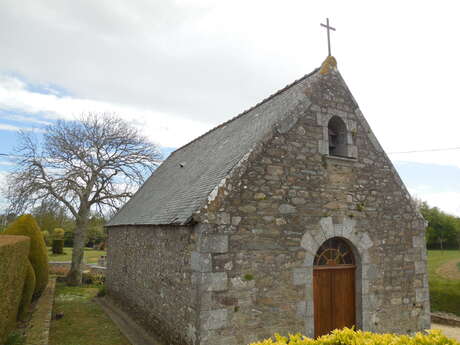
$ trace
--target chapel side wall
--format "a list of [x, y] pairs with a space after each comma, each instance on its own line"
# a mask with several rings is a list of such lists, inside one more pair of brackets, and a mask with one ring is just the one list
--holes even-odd
[[195, 331], [196, 315], [196, 299], [192, 288], [191, 279], [190, 260], [194, 245], [192, 238], [192, 227], [180, 226], [118, 226], [108, 228], [108, 249], [107, 258], [108, 262], [106, 283], [108, 296], [119, 307], [126, 312], [147, 331], [164, 339], [167, 344], [193, 344], [196, 337]]
[[[314, 105], [307, 109], [298, 106], [295, 125], [290, 118], [289, 130], [273, 131], [271, 140], [254, 151], [246, 163], [243, 174], [229, 178], [219, 190], [217, 196], [199, 216], [203, 223], [197, 226], [197, 247], [195, 267], [201, 278], [200, 344], [244, 344], [271, 336], [275, 331], [283, 334], [299, 332], [313, 336], [313, 314], [312, 265], [315, 252], [326, 239], [337, 236], [345, 238], [355, 247], [359, 266], [357, 288], [358, 326], [365, 330], [381, 332], [411, 333], [429, 327], [429, 304], [424, 235], [424, 221], [416, 210], [389, 161], [369, 131], [356, 104], [336, 73], [330, 73], [319, 81], [320, 85], [304, 90]], [[333, 116], [340, 116], [348, 126], [349, 149], [355, 160], [329, 157], [323, 153], [326, 144], [324, 125]]]

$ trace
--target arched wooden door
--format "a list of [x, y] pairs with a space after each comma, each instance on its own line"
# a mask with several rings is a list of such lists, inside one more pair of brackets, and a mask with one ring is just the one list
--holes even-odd
[[355, 271], [356, 269], [354, 256], [350, 247], [343, 239], [335, 237], [330, 239], [323, 243], [316, 254], [314, 261], [313, 280], [314, 302], [314, 315], [315, 337], [326, 334], [333, 330], [355, 325], [356, 320], [355, 299]]

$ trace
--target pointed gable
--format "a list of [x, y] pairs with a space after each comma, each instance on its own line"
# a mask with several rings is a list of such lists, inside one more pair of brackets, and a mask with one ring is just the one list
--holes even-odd
[[246, 154], [269, 133], [274, 126], [285, 118], [302, 102], [310, 104], [310, 100], [305, 94], [304, 90], [320, 73], [318, 68], [312, 72], [284, 88], [243, 113], [213, 129], [172, 153], [151, 176], [131, 199], [109, 222], [107, 226], [128, 225], [164, 225], [168, 224], [181, 225], [186, 224], [191, 221], [193, 213], [199, 210], [205, 203], [209, 194], [231, 171]]

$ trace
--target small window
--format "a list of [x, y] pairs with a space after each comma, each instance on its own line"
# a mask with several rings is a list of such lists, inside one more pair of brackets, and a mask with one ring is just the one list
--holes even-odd
[[334, 156], [339, 156], [346, 157], [348, 156], [347, 151], [347, 132], [345, 124], [341, 118], [337, 116], [333, 116], [330, 120], [328, 124], [328, 131], [329, 151], [329, 155]]
[[352, 250], [348, 244], [342, 239], [337, 237], [334, 237], [324, 242], [318, 250], [315, 257], [314, 262], [314, 266], [321, 266], [354, 265], [354, 256]]

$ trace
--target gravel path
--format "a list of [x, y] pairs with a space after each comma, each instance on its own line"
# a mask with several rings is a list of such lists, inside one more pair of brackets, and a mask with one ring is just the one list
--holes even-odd
[[434, 329], [438, 329], [442, 331], [446, 336], [457, 340], [458, 341], [460, 341], [460, 327], [455, 327], [451, 326], [432, 323], [431, 328]]

